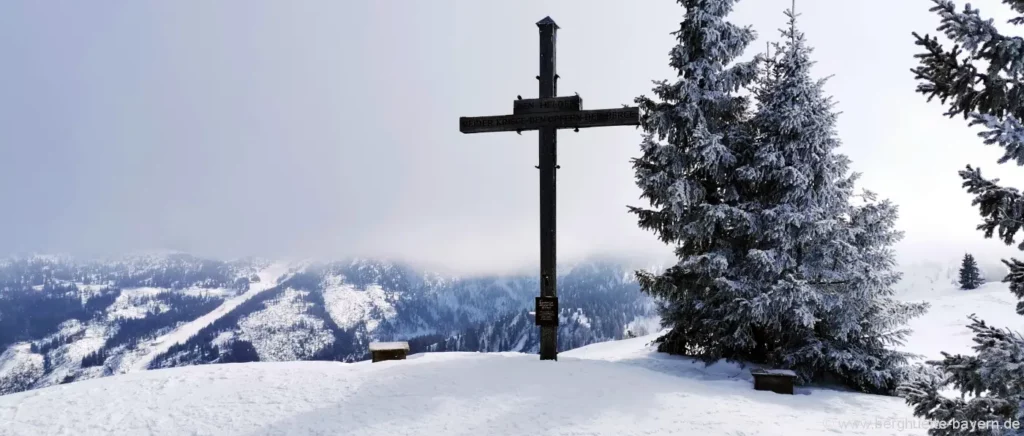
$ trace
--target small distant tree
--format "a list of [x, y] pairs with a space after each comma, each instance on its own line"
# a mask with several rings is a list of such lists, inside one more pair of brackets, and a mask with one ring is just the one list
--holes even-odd
[[968, 290], [975, 289], [983, 284], [978, 265], [974, 257], [970, 254], [965, 254], [959, 273], [959, 281], [961, 289]]

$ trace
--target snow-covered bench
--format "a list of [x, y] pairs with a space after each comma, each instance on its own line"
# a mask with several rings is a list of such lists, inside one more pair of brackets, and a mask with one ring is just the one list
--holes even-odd
[[766, 390], [781, 394], [794, 394], [793, 387], [796, 374], [794, 371], [782, 369], [756, 369], [750, 371], [754, 378], [754, 386], [755, 390]]
[[375, 342], [370, 344], [369, 348], [372, 358], [372, 362], [376, 362], [388, 360], [405, 360], [409, 350], [409, 346], [407, 342]]

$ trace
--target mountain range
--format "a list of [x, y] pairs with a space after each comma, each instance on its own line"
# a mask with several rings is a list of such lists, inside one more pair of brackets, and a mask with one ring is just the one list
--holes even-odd
[[[532, 304], [540, 286], [537, 277], [523, 274], [459, 276], [426, 272], [397, 262], [362, 259], [327, 262], [278, 262], [256, 259], [221, 261], [177, 253], [84, 261], [54, 256], [28, 256], [0, 261], [0, 395], [58, 384], [149, 369], [232, 362], [322, 360], [351, 362], [368, 359], [368, 344], [375, 341], [408, 340], [412, 353], [427, 351], [536, 352], [540, 343], [532, 317]], [[631, 269], [610, 261], [590, 261], [560, 268], [558, 282], [560, 302], [559, 350], [566, 350], [597, 342], [647, 334], [659, 328], [654, 301], [640, 293]]]

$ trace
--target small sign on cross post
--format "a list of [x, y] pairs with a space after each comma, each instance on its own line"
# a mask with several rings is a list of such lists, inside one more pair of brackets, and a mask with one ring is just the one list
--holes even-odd
[[636, 126], [640, 124], [639, 107], [627, 107], [612, 109], [583, 110], [580, 96], [557, 97], [557, 78], [555, 63], [555, 44], [558, 25], [548, 16], [537, 23], [540, 34], [540, 53], [539, 98], [513, 100], [513, 114], [481, 117], [461, 117], [459, 121], [460, 132], [469, 133], [538, 131], [538, 148], [540, 183], [540, 293], [535, 302], [535, 322], [540, 328], [540, 360], [557, 360], [557, 332], [559, 317], [556, 278], [556, 188], [557, 151], [556, 134], [558, 129], [572, 129], [613, 126]]
[[513, 115], [531, 114], [551, 112], [570, 111], [578, 111], [582, 109], [582, 102], [580, 96], [571, 96], [567, 97], [557, 97], [541, 99], [518, 99], [513, 102]]

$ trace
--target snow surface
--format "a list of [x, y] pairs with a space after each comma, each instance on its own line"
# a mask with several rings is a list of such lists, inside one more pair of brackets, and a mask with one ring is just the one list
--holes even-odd
[[[202, 297], [225, 298], [232, 296], [235, 292], [234, 290], [226, 288], [205, 288], [195, 287], [180, 290], [178, 293], [189, 296], [196, 297]], [[257, 283], [258, 285], [262, 283]]]
[[781, 376], [796, 377], [797, 375], [794, 371], [790, 370], [782, 369], [760, 369], [752, 371], [752, 375], [760, 375]]
[[250, 284], [249, 290], [241, 295], [226, 301], [212, 311], [190, 322], [184, 324], [167, 334], [157, 338], [151, 342], [151, 346], [144, 348], [141, 355], [132, 360], [132, 364], [128, 366], [128, 370], [133, 371], [146, 370], [150, 364], [156, 357], [165, 352], [173, 345], [187, 341], [191, 337], [229, 312], [239, 305], [256, 295], [274, 287], [288, 271], [288, 264], [278, 263], [269, 266], [258, 273], [259, 282]]
[[409, 346], [407, 342], [374, 342], [369, 345], [370, 351], [389, 350], [409, 350]]
[[942, 359], [941, 351], [973, 354], [970, 348], [974, 346], [973, 333], [966, 326], [971, 322], [967, 317], [974, 312], [989, 325], [1024, 332], [1024, 316], [1016, 314], [1015, 309], [1018, 300], [1010, 291], [1006, 283], [997, 282], [985, 284], [975, 290], [962, 290], [948, 286], [941, 290], [905, 294], [898, 297], [905, 300], [928, 301], [931, 305], [928, 313], [923, 317], [911, 320], [908, 325], [915, 333], [901, 349], [933, 359]]
[[[271, 434], [422, 435], [426, 434], [589, 435], [679, 434], [684, 435], [820, 435], [836, 420], [873, 421], [881, 417], [909, 418], [910, 412], [900, 399], [819, 389], [804, 389], [792, 396], [752, 390], [748, 371], [733, 365], [702, 366], [687, 359], [657, 355], [647, 345], [651, 337], [595, 345], [563, 354], [558, 362], [541, 362], [536, 356], [513, 353], [432, 353], [413, 356], [409, 360], [374, 363], [298, 362], [208, 365], [148, 371], [57, 386], [0, 397], [0, 423], [8, 423], [3, 435], [254, 435]], [[868, 434], [914, 434], [892, 430]]]

